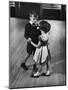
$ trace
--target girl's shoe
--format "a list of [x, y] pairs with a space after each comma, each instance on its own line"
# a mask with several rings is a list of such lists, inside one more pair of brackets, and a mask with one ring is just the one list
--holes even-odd
[[37, 72], [34, 74], [34, 77], [40, 76], [40, 74], [41, 73]]
[[41, 75], [39, 74], [41, 73], [37, 72], [36, 73], [31, 75], [31, 77], [36, 78], [37, 78]]
[[42, 76], [50, 76], [50, 74], [51, 74], [49, 70], [45, 73], [42, 73]]
[[46, 73], [46, 76], [50, 76], [50, 72], [49, 69]]

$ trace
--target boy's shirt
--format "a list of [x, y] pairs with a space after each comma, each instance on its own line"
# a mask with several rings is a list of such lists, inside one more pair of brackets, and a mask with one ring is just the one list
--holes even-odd
[[38, 38], [40, 34], [41, 36], [41, 31], [38, 29], [36, 28], [38, 27], [31, 25], [29, 22], [25, 27], [25, 31], [24, 35], [26, 39], [31, 38], [34, 43], [37, 44], [38, 44]]

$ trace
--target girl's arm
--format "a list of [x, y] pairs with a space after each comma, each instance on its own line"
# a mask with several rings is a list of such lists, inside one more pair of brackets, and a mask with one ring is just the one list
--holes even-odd
[[31, 41], [31, 44], [35, 47], [37, 47], [37, 44], [36, 44]]
[[36, 44], [31, 41], [31, 44], [35, 47], [37, 48], [40, 47], [41, 43], [39, 40], [38, 44]]

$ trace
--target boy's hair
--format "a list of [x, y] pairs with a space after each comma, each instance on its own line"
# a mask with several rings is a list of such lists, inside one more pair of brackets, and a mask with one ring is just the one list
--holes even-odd
[[33, 10], [29, 12], [29, 18], [31, 15], [35, 15], [33, 16], [37, 18], [38, 16], [38, 14]]
[[46, 21], [42, 21], [38, 24], [40, 24], [40, 29], [44, 31], [46, 33], [50, 31], [51, 27], [51, 25]]

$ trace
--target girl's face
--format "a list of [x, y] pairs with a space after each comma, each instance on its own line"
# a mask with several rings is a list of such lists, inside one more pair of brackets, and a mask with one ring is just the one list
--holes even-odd
[[42, 35], [43, 34], [46, 33], [42, 30], [40, 30]]
[[30, 16], [30, 21], [32, 21], [32, 23], [36, 23], [37, 21], [37, 17], [36, 17], [33, 15]]

